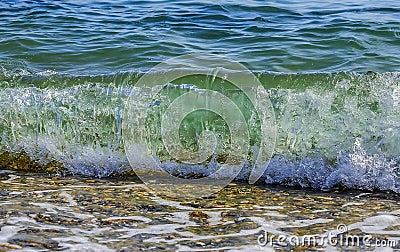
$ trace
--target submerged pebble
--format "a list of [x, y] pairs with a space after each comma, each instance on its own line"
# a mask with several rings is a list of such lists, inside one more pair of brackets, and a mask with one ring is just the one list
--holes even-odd
[[[276, 187], [269, 188], [237, 183], [228, 185], [225, 189], [208, 197], [197, 199], [188, 199], [181, 201], [160, 199], [135, 179], [118, 180], [112, 179], [97, 179], [93, 181], [83, 177], [69, 176], [51, 176], [44, 174], [12, 173], [0, 181], [2, 190], [0, 219], [1, 227], [0, 248], [7, 250], [23, 248], [29, 248], [49, 250], [84, 250], [89, 248], [101, 250], [120, 251], [145, 250], [176, 250], [180, 248], [193, 249], [221, 249], [228, 248], [241, 250], [268, 249], [259, 245], [257, 239], [264, 229], [273, 234], [298, 235], [323, 234], [329, 231], [333, 231], [341, 224], [346, 224], [351, 234], [360, 235], [370, 234], [377, 238], [399, 239], [400, 200], [396, 194], [376, 193], [363, 193], [359, 191], [350, 191], [338, 193], [325, 193]], [[312, 247], [296, 246], [274, 243], [272, 248], [282, 251], [312, 249]], [[313, 248], [322, 249], [326, 247]]]

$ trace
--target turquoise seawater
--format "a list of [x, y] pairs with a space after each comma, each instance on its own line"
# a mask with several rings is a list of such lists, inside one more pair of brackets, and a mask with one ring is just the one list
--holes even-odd
[[145, 71], [150, 67], [171, 57], [194, 52], [205, 52], [223, 55], [243, 63], [253, 71], [299, 72], [374, 71], [385, 72], [399, 70], [400, 24], [400, 3], [386, 0], [378, 1], [367, 0], [353, 1], [298, 1], [294, 0], [254, 1], [247, 1], [240, 3], [236, 1], [110, 1], [13, 1], [6, 0], [0, 2], [0, 57], [3, 64], [24, 64], [32, 71], [53, 70], [59, 72], [73, 74], [105, 74], [118, 71]]
[[[59, 162], [69, 171], [75, 174], [102, 177], [126, 172], [130, 167], [124, 151], [122, 129], [124, 107], [129, 95], [136, 92], [146, 95], [145, 90], [137, 90], [135, 84], [143, 74], [157, 64], [173, 57], [191, 53], [221, 55], [242, 63], [256, 75], [266, 90], [276, 116], [277, 136], [274, 155], [260, 182], [327, 189], [340, 185], [350, 188], [400, 192], [400, 73], [400, 3], [389, 1], [247, 1], [240, 3], [233, 1], [84, 1], [0, 1], [0, 149], [2, 153], [24, 153], [40, 164]], [[217, 132], [220, 142], [218, 151], [205, 162], [194, 166], [175, 161], [167, 152], [161, 138], [160, 113], [180, 94], [208, 87], [229, 96], [244, 114], [251, 138], [248, 163], [252, 163], [260, 141], [260, 124], [249, 103], [238, 90], [227, 88], [219, 80], [209, 79], [206, 84], [193, 76], [166, 86], [166, 92], [139, 105], [150, 108], [145, 132], [137, 131], [137, 135], [148, 135], [150, 150], [168, 172], [181, 176], [208, 175], [218, 168], [217, 163], [224, 160], [225, 151], [230, 142], [229, 130], [220, 117], [202, 112], [193, 115], [182, 122], [180, 136], [181, 144], [192, 151], [198, 148], [198, 136], [205, 130]], [[244, 169], [238, 178], [247, 178], [248, 170]]]

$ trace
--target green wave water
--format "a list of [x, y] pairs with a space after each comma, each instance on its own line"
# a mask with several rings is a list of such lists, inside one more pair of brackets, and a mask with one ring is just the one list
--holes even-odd
[[[258, 75], [274, 107], [278, 131], [275, 153], [262, 179], [266, 182], [320, 188], [329, 188], [339, 184], [352, 188], [393, 190], [399, 193], [399, 163], [400, 149], [398, 145], [400, 134], [400, 73], [374, 73], [278, 74], [265, 72]], [[123, 108], [130, 94], [140, 91], [134, 85], [141, 73], [121, 73], [110, 76], [69, 76], [48, 72], [21, 75], [3, 72], [1, 76], [0, 106], [1, 152], [15, 153], [24, 152], [32, 159], [42, 164], [54, 161], [60, 162], [69, 172], [101, 177], [128, 172], [130, 167], [124, 153], [122, 134]], [[174, 160], [165, 149], [160, 133], [161, 114], [172, 100], [184, 93], [210, 85], [215, 87], [234, 101], [244, 113], [251, 137], [248, 164], [252, 163], [255, 149], [260, 140], [257, 121], [252, 114], [251, 104], [237, 90], [226, 88], [216, 80], [208, 83], [200, 82], [195, 75], [166, 86], [165, 91], [143, 106], [151, 106], [145, 132], [136, 132], [147, 136], [149, 146], [165, 170], [180, 177], [210, 175], [223, 162], [230, 142], [229, 129], [222, 119], [216, 115], [200, 111], [185, 118], [179, 130], [182, 144], [188, 149], [195, 150], [199, 134], [206, 129], [216, 132], [219, 140], [219, 148], [206, 162], [196, 165], [187, 165]], [[239, 178], [247, 178], [250, 167], [240, 173]]]
[[[222, 55], [242, 63], [255, 73], [266, 90], [274, 108], [278, 132], [274, 155], [261, 181], [273, 184], [297, 185], [322, 189], [329, 189], [339, 185], [351, 188], [388, 190], [400, 192], [399, 165], [399, 96], [400, 4], [392, 1], [300, 1], [274, 0], [267, 3], [255, 0], [239, 3], [227, 0], [217, 2], [205, 1], [158, 0], [154, 1], [46, 1], [0, 1], [0, 147], [2, 168], [9, 168], [16, 156], [34, 161], [24, 165], [31, 170], [39, 169], [41, 165], [63, 166], [68, 172], [101, 177], [129, 172], [131, 169], [124, 152], [122, 132], [124, 104], [132, 93], [147, 93], [134, 86], [139, 78], [152, 67], [169, 58], [190, 53], [202, 53]], [[248, 101], [239, 90], [216, 81], [202, 83], [194, 76], [166, 85], [161, 94], [142, 106], [151, 107], [145, 132], [150, 148], [165, 170], [182, 177], [210, 175], [226, 158], [226, 147], [231, 143], [227, 125], [217, 115], [202, 111], [187, 117], [179, 130], [181, 143], [189, 150], [198, 149], [198, 135], [205, 130], [216, 131], [220, 143], [215, 154], [205, 163], [189, 166], [172, 159], [163, 146], [160, 137], [160, 114], [169, 102], [185, 92], [210, 88], [227, 95], [242, 111], [250, 129], [250, 148], [246, 167], [238, 178], [247, 178], [260, 140], [259, 121]]]

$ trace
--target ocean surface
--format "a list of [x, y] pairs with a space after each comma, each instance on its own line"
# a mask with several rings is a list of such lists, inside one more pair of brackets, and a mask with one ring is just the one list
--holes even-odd
[[[400, 4], [392, 1], [328, 1], [324, 3], [317, 1], [276, 1], [265, 3], [261, 1], [248, 1], [239, 4], [233, 1], [222, 1], [217, 4], [210, 1], [84, 1], [80, 4], [76, 1], [1, 1], [0, 6], [0, 126], [3, 167], [14, 166], [21, 156], [33, 160], [36, 165], [25, 165], [28, 170], [37, 169], [41, 165], [55, 163], [74, 174], [102, 177], [128, 172], [130, 168], [124, 152], [122, 126], [124, 105], [140, 77], [157, 64], [173, 57], [186, 54], [216, 54], [240, 62], [254, 73], [267, 91], [274, 109], [277, 129], [275, 150], [268, 168], [260, 181], [270, 184], [283, 184], [328, 189], [338, 185], [351, 188], [400, 192], [399, 166], [400, 114], [400, 55]], [[154, 155], [162, 161], [173, 161], [162, 146], [158, 113], [177, 95], [196, 88], [213, 86], [215, 91], [223, 91], [223, 85], [213, 81], [203, 84], [191, 77], [168, 86], [169, 91], [155, 103], [152, 122], [148, 121], [146, 134], [151, 133], [150, 145]], [[222, 138], [222, 151], [229, 143], [229, 130], [223, 122], [214, 116], [195, 115], [185, 121], [181, 131], [181, 142], [188, 148], [196, 149], [198, 135], [204, 130], [218, 131]], [[186, 167], [180, 163], [168, 162], [162, 167], [170, 172], [185, 176], [192, 172], [207, 175], [213, 170], [211, 162]], [[253, 124], [250, 128], [251, 148], [260, 142], [258, 126]], [[232, 92], [230, 97], [242, 111], [247, 110], [248, 104]], [[251, 113], [245, 118], [250, 125]], [[245, 172], [238, 176], [246, 177]]]
[[29, 73], [37, 73], [41, 71], [54, 71], [60, 74], [79, 75], [106, 75], [121, 71], [137, 72], [146, 71], [154, 65], [171, 57], [194, 52], [220, 54], [241, 62], [253, 71], [271, 71], [283, 73], [324, 72], [352, 71], [363, 72], [369, 71], [386, 72], [397, 71], [400, 63], [398, 54], [400, 31], [400, 3], [393, 1], [372, 1], [368, 0], [352, 1], [273, 1], [248, 1], [241, 3], [234, 1], [159, 1], [13, 1], [5, 0], [0, 2], [0, 32], [1, 36], [0, 53], [3, 68], [8, 71], [25, 70]]
[[[130, 1], [95, 1], [3, 0], [0, 4], [0, 250], [18, 250], [31, 249], [37, 251], [66, 250], [70, 251], [195, 250], [247, 251], [276, 249], [280, 251], [305, 250], [303, 245], [273, 243], [266, 247], [256, 242], [264, 230], [276, 235], [297, 235], [324, 234], [345, 223], [351, 234], [374, 236], [374, 243], [357, 246], [307, 246], [316, 250], [374, 250], [381, 239], [391, 240], [385, 251], [399, 250], [400, 140], [400, 2], [384, 0], [308, 1], [286, 0], [264, 1], [190, 1], [168, 0]], [[247, 139], [244, 165], [233, 183], [223, 190], [202, 199], [161, 199], [134, 176], [133, 167], [147, 172], [145, 158], [139, 153], [128, 158], [125, 152], [127, 139], [144, 139], [153, 158], [163, 169], [176, 177], [191, 179], [213, 175], [221, 166], [235, 161], [232, 130], [245, 126]], [[218, 69], [226, 75], [217, 79], [216, 65], [202, 66], [208, 76], [190, 75], [171, 81], [157, 83], [158, 91], [136, 85], [146, 73], [160, 63], [186, 54], [224, 57], [241, 64], [252, 72], [263, 88], [257, 100], [269, 100], [271, 106], [259, 107], [237, 87], [225, 81], [238, 73], [229, 69]], [[180, 107], [186, 108], [203, 99], [205, 90], [221, 93], [228, 100], [238, 113], [245, 122], [227, 123], [222, 116], [211, 111], [199, 110], [187, 115], [176, 130], [179, 144], [187, 154], [202, 149], [202, 133], [212, 131], [218, 143], [208, 157], [195, 163], [180, 159], [166, 147], [162, 123], [164, 113], [170, 104], [189, 93], [198, 98]], [[265, 169], [255, 186], [247, 182], [264, 142], [262, 112], [272, 113], [275, 124], [272, 154], [264, 159]], [[143, 127], [126, 130], [123, 123], [144, 121]], [[197, 70], [196, 64], [184, 61], [179, 70]], [[126, 114], [128, 101], [138, 109], [132, 114]]]

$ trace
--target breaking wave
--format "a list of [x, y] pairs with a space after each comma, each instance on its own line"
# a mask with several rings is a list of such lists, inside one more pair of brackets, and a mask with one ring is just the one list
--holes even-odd
[[[389, 190], [400, 194], [400, 83], [400, 73], [395, 72], [381, 73], [345, 73], [278, 74], [269, 72], [256, 73], [266, 90], [273, 105], [278, 129], [275, 153], [260, 182], [264, 183], [317, 188], [327, 190], [337, 186], [370, 190]], [[0, 68], [0, 136], [1, 166], [5, 169], [16, 169], [35, 170], [50, 164], [59, 164], [59, 169], [70, 173], [101, 177], [130, 172], [131, 168], [124, 152], [122, 129], [124, 103], [132, 92], [137, 92], [134, 85], [141, 73], [120, 73], [112, 75], [78, 76], [64, 75], [49, 71], [37, 73], [22, 69], [7, 70]], [[166, 92], [152, 103], [147, 129], [150, 134], [149, 145], [158, 161], [165, 170], [177, 176], [186, 177], [206, 176], [216, 171], [219, 164], [224, 162], [224, 148], [229, 141], [229, 131], [223, 121], [213, 115], [202, 114], [184, 120], [180, 134], [183, 145], [190, 149], [196, 149], [197, 136], [204, 130], [217, 131], [221, 141], [216, 153], [203, 163], [193, 165], [176, 161], [166, 153], [159, 138], [160, 124], [158, 114], [168, 101], [182, 93], [200, 88], [194, 80], [185, 79], [185, 84], [167, 84]], [[252, 141], [246, 166], [236, 178], [244, 180], [248, 177], [253, 154], [259, 141], [256, 122], [249, 126]], [[247, 109], [248, 103], [230, 89], [232, 99], [242, 109]], [[18, 161], [22, 156], [28, 158], [29, 162]], [[247, 117], [250, 123], [251, 111]]]

